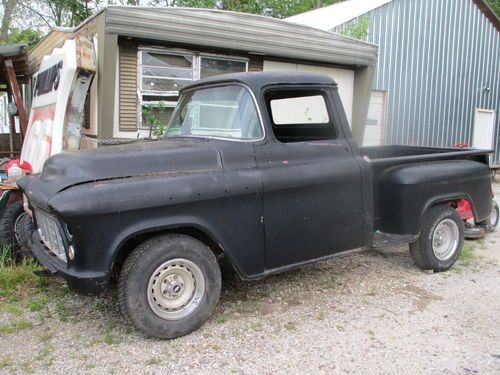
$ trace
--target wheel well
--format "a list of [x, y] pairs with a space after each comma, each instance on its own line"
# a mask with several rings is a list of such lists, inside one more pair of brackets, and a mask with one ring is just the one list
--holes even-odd
[[128, 239], [126, 241], [119, 249], [113, 262], [111, 277], [117, 280], [120, 270], [126, 259], [133, 250], [141, 243], [152, 237], [159, 235], [171, 233], [187, 235], [197, 239], [210, 248], [217, 258], [225, 252], [222, 247], [208, 235], [200, 229], [191, 227], [185, 227], [183, 228], [179, 228], [165, 229], [139, 234]]
[[467, 201], [470, 205], [471, 213], [473, 216], [473, 211], [472, 204], [469, 198], [465, 196], [455, 196], [453, 197], [444, 197], [440, 199], [436, 199], [426, 206], [422, 211], [418, 225], [418, 230], [419, 234], [422, 226], [422, 223], [426, 214], [430, 208], [437, 206], [449, 206], [457, 211], [460, 216], [459, 207], [460, 201]]

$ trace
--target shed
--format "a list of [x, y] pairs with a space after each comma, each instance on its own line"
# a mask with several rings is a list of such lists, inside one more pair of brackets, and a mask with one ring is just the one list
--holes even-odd
[[[25, 110], [24, 101], [19, 84], [29, 82], [28, 65], [28, 49], [26, 44], [16, 44], [14, 45], [0, 46], [0, 83], [0, 92], [6, 92], [9, 99], [15, 104], [16, 114], [12, 115], [5, 113], [2, 115], [9, 118], [10, 131], [9, 134], [4, 133], [0, 135], [0, 155], [8, 154], [12, 157], [16, 154], [19, 149], [22, 138], [26, 134], [27, 118]], [[16, 134], [15, 117], [17, 117], [19, 122], [20, 138]], [[5, 104], [6, 97], [1, 97]]]
[[484, 0], [350, 0], [287, 18], [287, 21], [336, 32], [348, 31], [362, 22], [368, 22], [368, 33], [365, 40], [379, 46], [379, 58], [374, 78], [364, 141], [365, 145], [386, 144], [405, 144], [429, 146], [450, 146], [461, 142], [476, 147], [495, 149], [492, 165], [500, 165], [500, 117], [498, 113], [500, 105], [500, 20]]
[[97, 45], [98, 73], [92, 87], [88, 113], [89, 120], [87, 134], [101, 138], [133, 138], [148, 135], [147, 118], [148, 108], [154, 108], [164, 120], [168, 119], [177, 101], [179, 89], [194, 80], [217, 74], [245, 71], [280, 70], [302, 70], [323, 72], [333, 77], [336, 81], [355, 135], [362, 136], [365, 122], [374, 68], [377, 61], [377, 46], [334, 33], [263, 16], [216, 10], [169, 7], [143, 7], [109, 6], [93, 16], [74, 29], [53, 29], [31, 52], [30, 67], [33, 73], [43, 56], [62, 43], [66, 39], [82, 34], [94, 40]]

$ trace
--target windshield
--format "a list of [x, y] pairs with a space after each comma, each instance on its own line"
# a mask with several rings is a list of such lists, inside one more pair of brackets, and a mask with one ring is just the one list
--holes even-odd
[[182, 97], [165, 134], [165, 137], [180, 136], [190, 136], [231, 138], [243, 140], [258, 140], [263, 136], [255, 105], [249, 92], [243, 86], [229, 85], [194, 90], [185, 93]]

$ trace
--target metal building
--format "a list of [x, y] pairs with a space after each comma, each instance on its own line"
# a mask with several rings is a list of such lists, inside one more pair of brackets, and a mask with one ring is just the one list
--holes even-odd
[[363, 144], [407, 144], [437, 146], [447, 146], [462, 143], [482, 148], [494, 148], [496, 152], [491, 162], [496, 165], [500, 164], [500, 45], [500, 20], [483, 0], [351, 0], [290, 17], [288, 21], [337, 32], [349, 31], [358, 25], [368, 25], [366, 41], [379, 45], [379, 58], [372, 86], [372, 93]]

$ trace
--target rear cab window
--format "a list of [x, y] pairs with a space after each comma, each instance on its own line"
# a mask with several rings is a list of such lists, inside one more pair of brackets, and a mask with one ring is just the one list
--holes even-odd
[[273, 132], [277, 140], [284, 143], [335, 139], [337, 136], [331, 113], [328, 107], [326, 94], [320, 90], [272, 90], [265, 94], [266, 103], [272, 124]]

